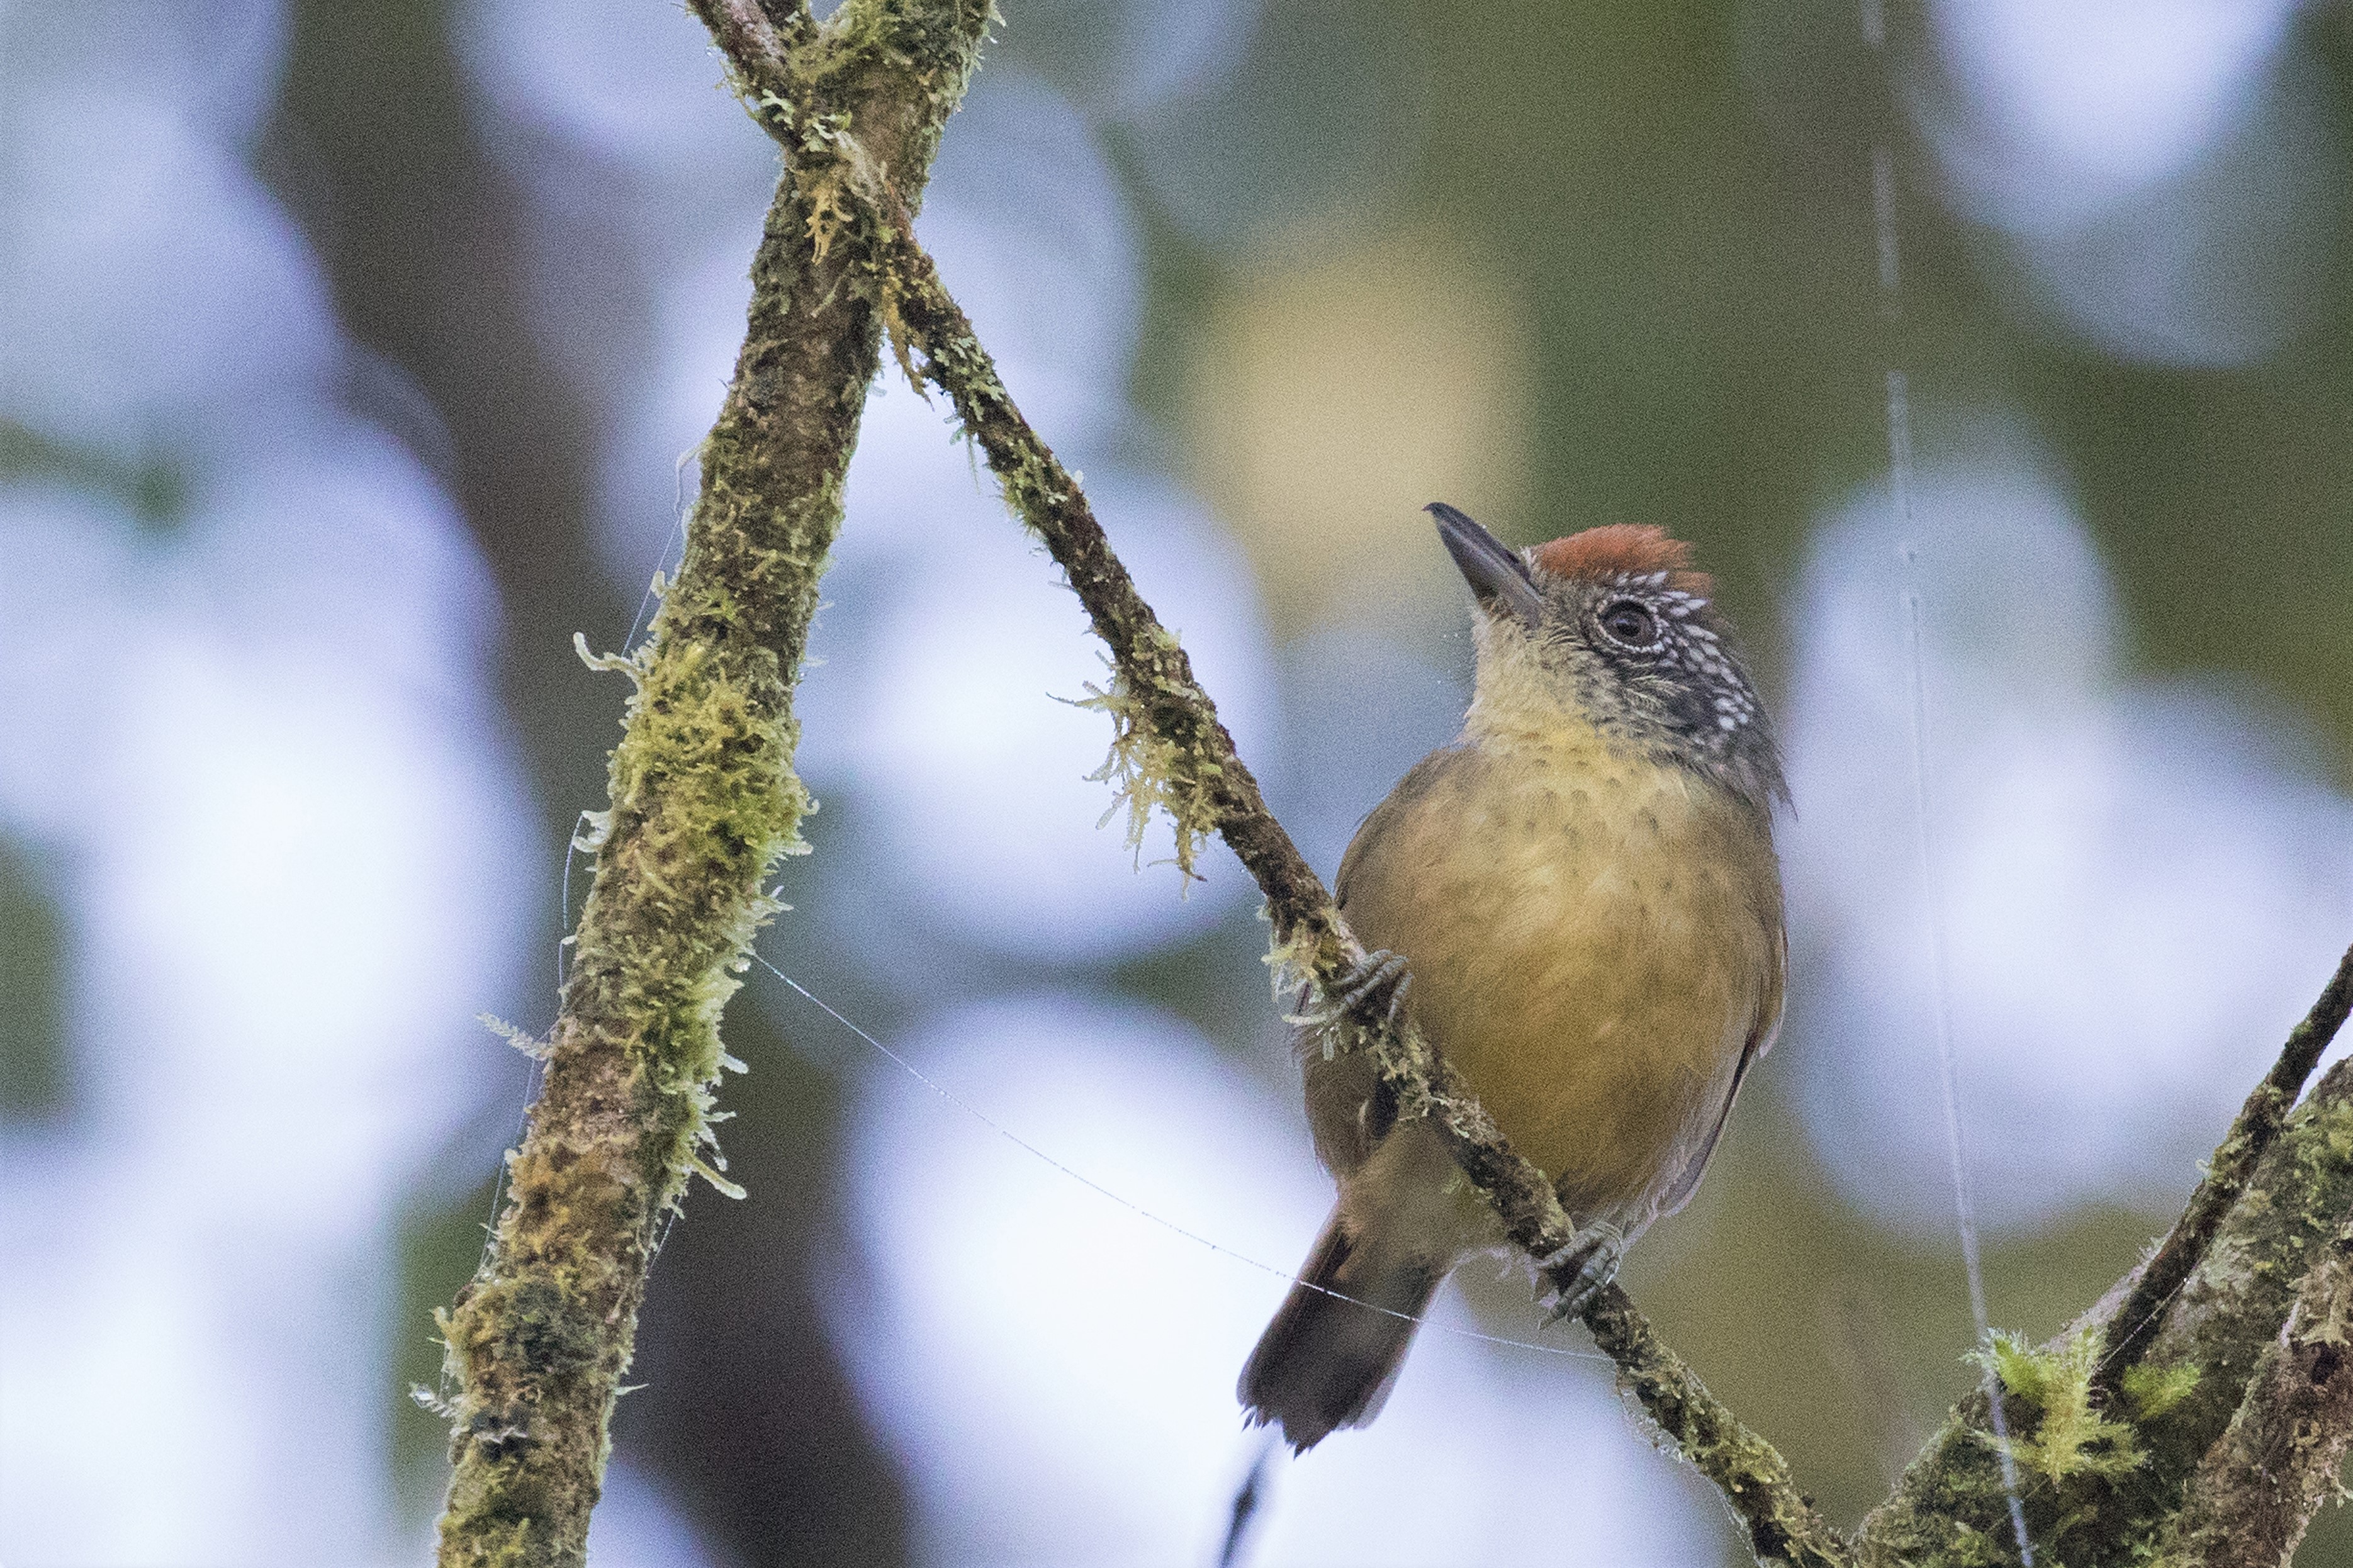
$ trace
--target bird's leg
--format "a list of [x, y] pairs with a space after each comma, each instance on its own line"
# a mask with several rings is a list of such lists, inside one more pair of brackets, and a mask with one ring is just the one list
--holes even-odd
[[1569, 1246], [1541, 1264], [1545, 1276], [1554, 1283], [1555, 1293], [1548, 1313], [1554, 1322], [1576, 1315], [1617, 1273], [1628, 1244], [1628, 1237], [1617, 1226], [1597, 1221], [1582, 1226]]
[[1393, 1025], [1398, 1020], [1411, 980], [1404, 956], [1384, 949], [1367, 952], [1343, 980], [1343, 989], [1336, 999], [1338, 1011], [1355, 1013]]

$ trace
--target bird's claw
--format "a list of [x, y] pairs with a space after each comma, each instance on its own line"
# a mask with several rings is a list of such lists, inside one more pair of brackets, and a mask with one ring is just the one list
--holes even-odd
[[1347, 975], [1337, 1000], [1339, 1011], [1372, 1017], [1394, 1026], [1399, 1017], [1412, 980], [1403, 955], [1386, 950], [1367, 952]]
[[1628, 1244], [1624, 1234], [1616, 1226], [1599, 1222], [1583, 1226], [1570, 1245], [1543, 1263], [1543, 1273], [1553, 1285], [1554, 1297], [1549, 1308], [1550, 1321], [1556, 1321], [1577, 1315], [1616, 1276]]

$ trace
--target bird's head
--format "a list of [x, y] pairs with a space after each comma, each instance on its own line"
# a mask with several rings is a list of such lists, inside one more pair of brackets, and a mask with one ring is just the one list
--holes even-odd
[[1464, 513], [1442, 503], [1431, 504], [1440, 537], [1477, 599], [1478, 686], [1470, 718], [1473, 733], [1539, 733], [1581, 719], [1614, 745], [1707, 776], [1763, 811], [1787, 794], [1773, 731], [1713, 596], [1711, 579], [1690, 566], [1690, 547], [1652, 526], [1619, 525], [1595, 528], [1521, 552], [1508, 548]]

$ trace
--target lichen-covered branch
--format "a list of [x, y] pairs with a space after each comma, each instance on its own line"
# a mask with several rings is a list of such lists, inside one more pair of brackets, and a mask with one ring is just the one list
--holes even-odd
[[[1543, 1173], [1515, 1152], [1441, 1056], [1408, 1026], [1333, 1005], [1365, 957], [1323, 886], [1271, 813], [1180, 646], [1138, 594], [1077, 484], [1020, 414], [987, 353], [885, 186], [860, 187], [873, 217], [881, 289], [912, 370], [944, 391], [1000, 480], [1009, 506], [1048, 547], [1113, 658], [1113, 688], [1101, 699], [1118, 725], [1118, 746], [1132, 755], [1150, 738], [1149, 785], [1175, 824], [1181, 863], [1204, 833], [1219, 833], [1261, 887], [1273, 930], [1279, 979], [1295, 979], [1310, 993], [1306, 1012], [1325, 1020], [1338, 1047], [1365, 1051], [1402, 1114], [1426, 1116], [1444, 1131], [1463, 1171], [1493, 1205], [1510, 1238], [1567, 1289], [1577, 1231]], [[1763, 1560], [1828, 1565], [1845, 1560], [1836, 1536], [1791, 1482], [1782, 1457], [1715, 1400], [1614, 1287], [1589, 1302], [1584, 1315], [1627, 1384], [1685, 1457], [1724, 1489]]]
[[640, 650], [592, 662], [625, 672], [635, 687], [610, 767], [608, 810], [592, 818], [596, 866], [525, 1139], [509, 1159], [509, 1197], [484, 1267], [440, 1321], [458, 1391], [451, 1402], [453, 1478], [440, 1531], [442, 1564], [580, 1564], [602, 1477], [611, 1405], [632, 1352], [637, 1314], [659, 1221], [698, 1169], [723, 1182], [711, 1129], [713, 1083], [725, 1064], [717, 1022], [755, 930], [774, 909], [763, 888], [778, 858], [795, 848], [807, 800], [791, 765], [798, 733], [790, 705], [821, 570], [840, 520], [841, 488], [881, 338], [875, 298], [828, 241], [839, 207], [825, 195], [847, 162], [888, 171], [895, 189], [920, 192], [943, 122], [962, 94], [989, 16], [987, 0], [851, 0], [821, 28], [800, 7], [702, 0], [697, 8], [728, 39], [757, 38], [771, 54], [758, 77], [764, 121], [788, 140], [788, 163], [753, 265], [754, 297], [734, 377], [702, 456], [702, 481], [682, 565]]
[[2263, 1352], [2246, 1393], [2221, 1439], [2210, 1450], [2189, 1483], [2187, 1500], [2158, 1560], [2168, 1568], [2277, 1568], [2288, 1562], [2318, 1506], [2340, 1493], [2339, 1478], [2353, 1422], [2353, 1226], [2340, 1226], [2322, 1247], [2282, 1331]]
[[[2095, 1403], [2093, 1371], [2129, 1279], [2052, 1345], [2034, 1351], [2006, 1344], [1996, 1357], [2015, 1455], [2028, 1480], [2022, 1500], [2038, 1558], [2081, 1568], [2146, 1562], [2183, 1507], [2186, 1485], [2247, 1403], [2269, 1405], [2257, 1372], [2314, 1265], [2333, 1257], [2353, 1203], [2353, 1068], [2340, 1063], [2284, 1121], [2193, 1269], [2159, 1316], [2139, 1365], [2119, 1381], [2116, 1397]], [[1865, 1520], [1857, 1538], [1857, 1561], [1869, 1568], [1975, 1568], [2018, 1560], [2009, 1536], [2003, 1480], [1982, 1393], [1967, 1397], [1904, 1476], [1894, 1496]], [[2250, 1428], [2265, 1427], [2269, 1415], [2249, 1415]]]
[[2353, 950], [2349, 948], [2313, 1007], [2291, 1033], [2274, 1068], [2248, 1098], [2179, 1218], [2139, 1272], [2124, 1302], [2111, 1321], [2108, 1352], [2095, 1383], [2104, 1394], [2117, 1388], [2124, 1374], [2138, 1361], [2157, 1316], [2199, 1264], [2222, 1218], [2242, 1194], [2259, 1160], [2278, 1133], [2318, 1060], [2353, 1009]]

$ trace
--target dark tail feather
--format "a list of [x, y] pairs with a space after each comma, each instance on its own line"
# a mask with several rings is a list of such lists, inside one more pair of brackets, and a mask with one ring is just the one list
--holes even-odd
[[1386, 1400], [1423, 1313], [1445, 1272], [1425, 1259], [1407, 1258], [1383, 1262], [1344, 1234], [1336, 1209], [1309, 1256], [1300, 1277], [1265, 1331], [1241, 1373], [1237, 1394], [1253, 1425], [1279, 1425], [1294, 1450], [1303, 1452], [1335, 1429], [1367, 1425]]

